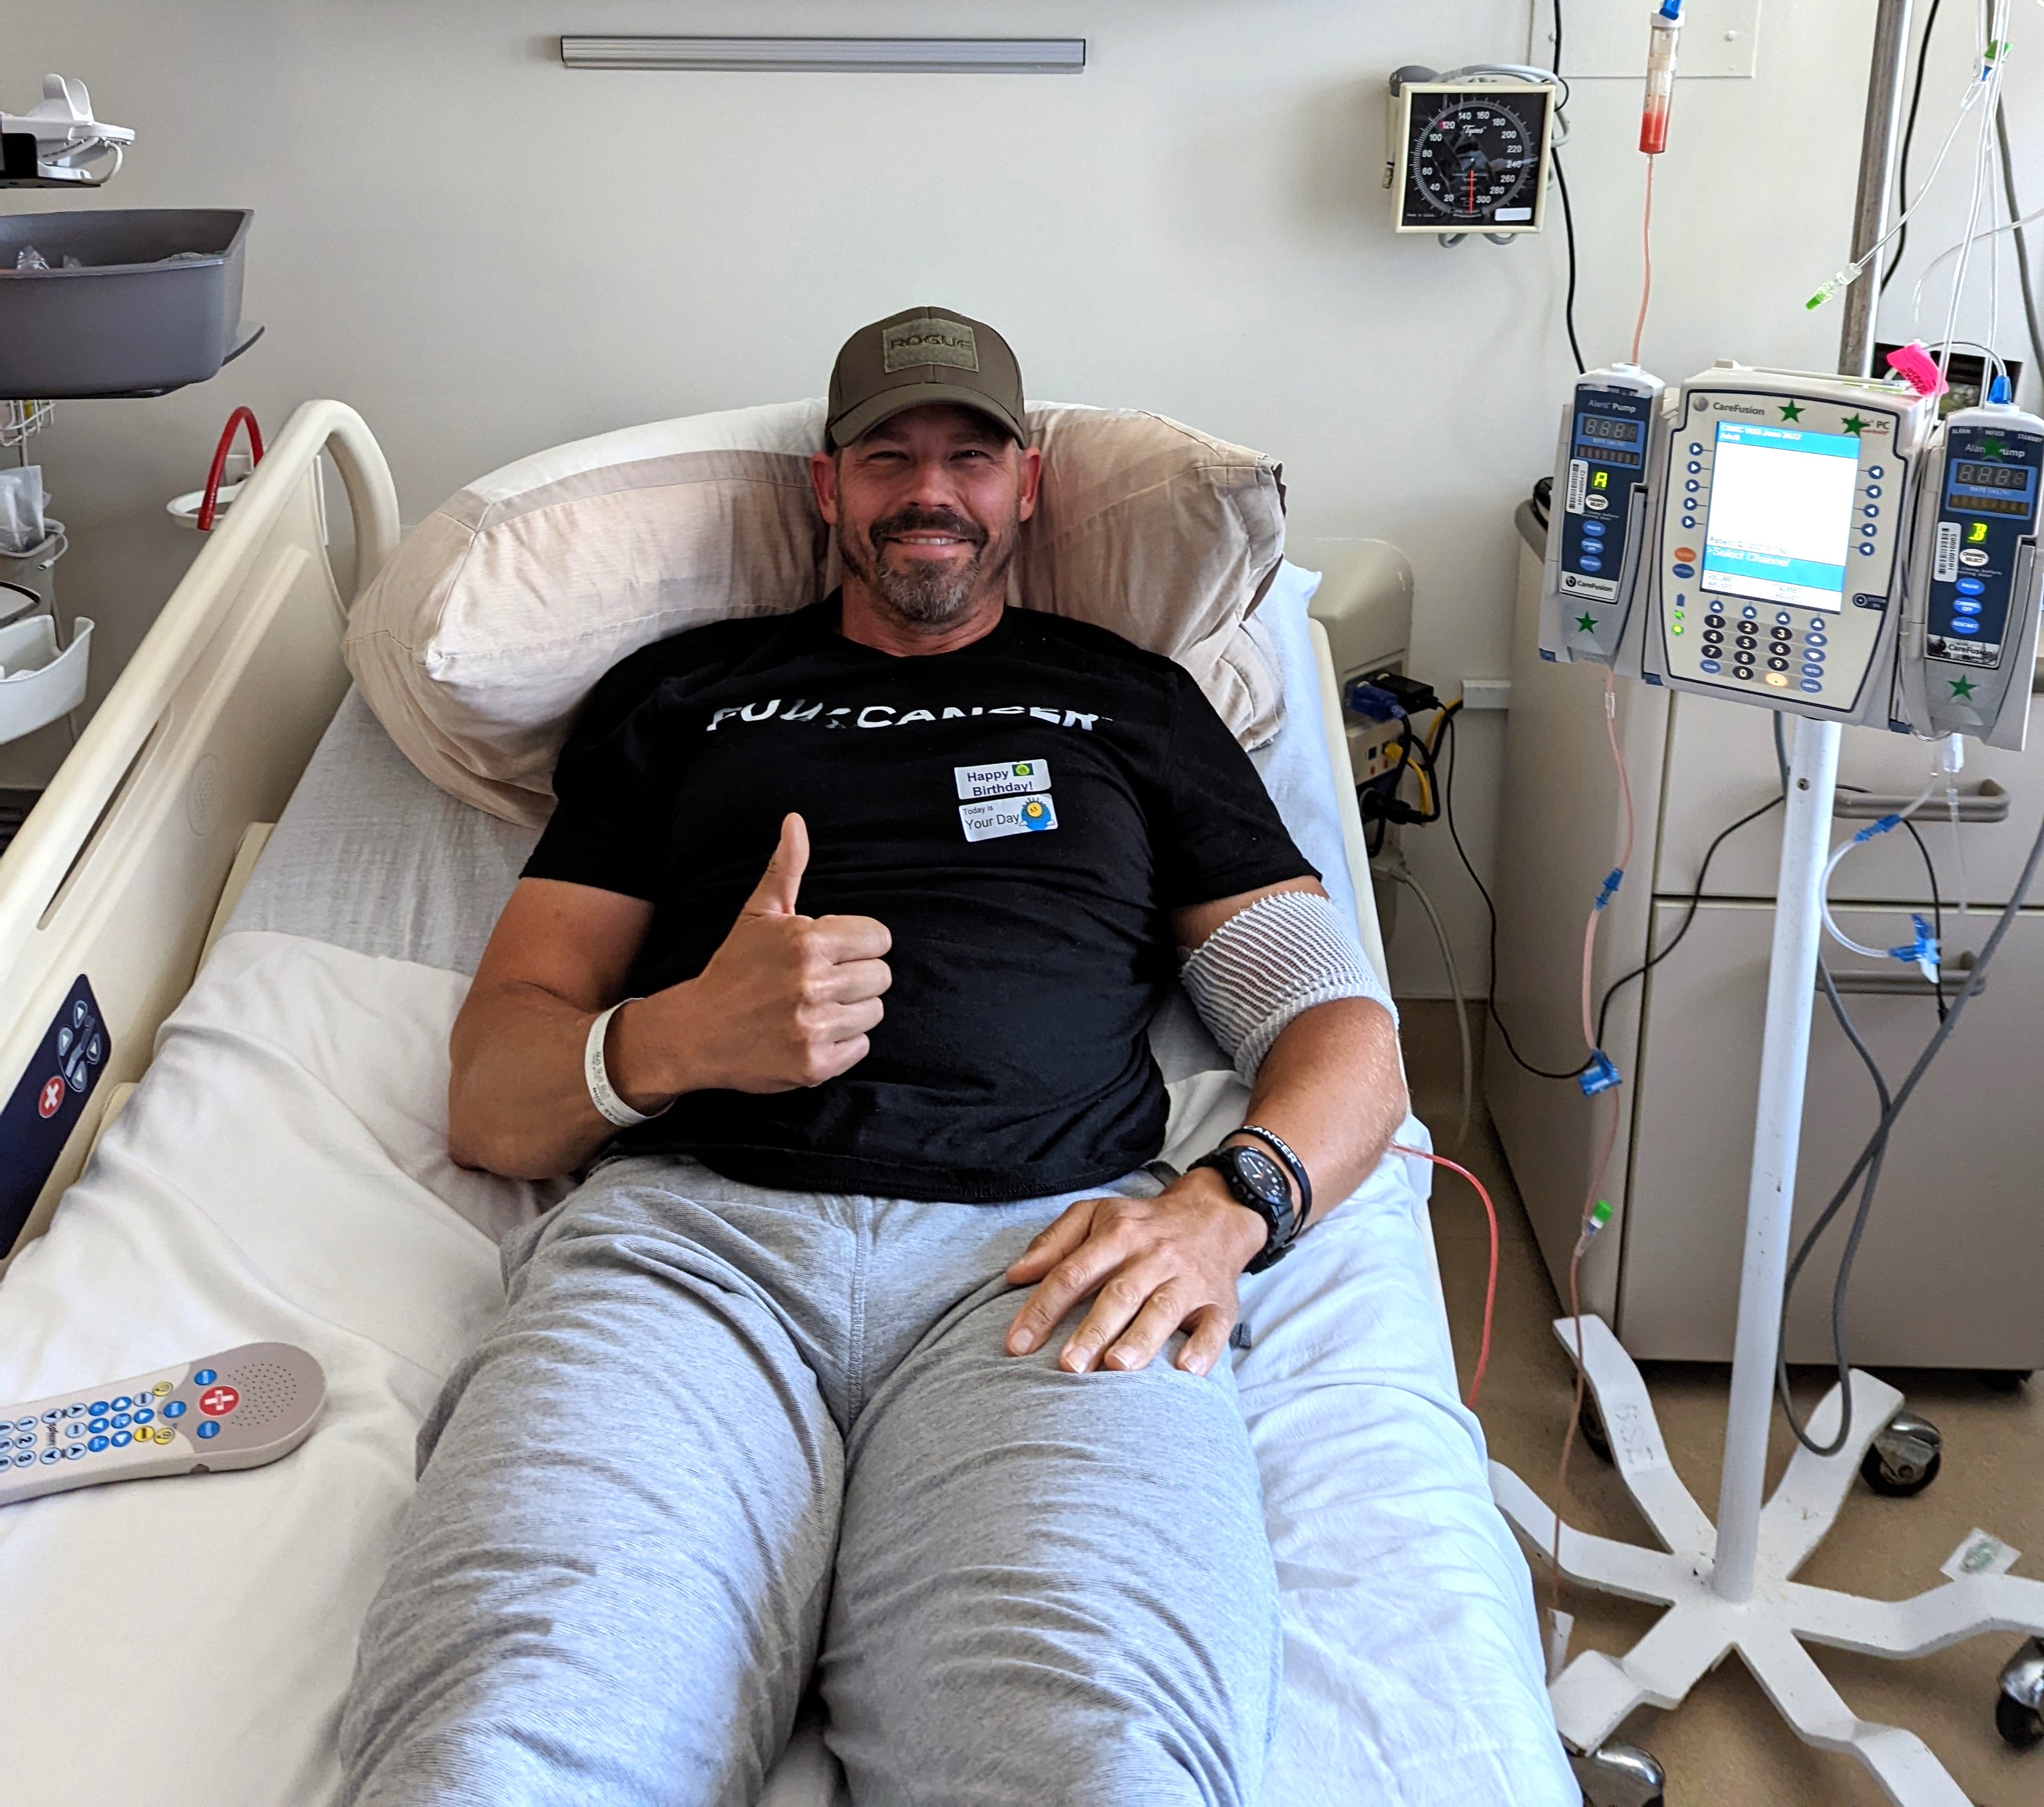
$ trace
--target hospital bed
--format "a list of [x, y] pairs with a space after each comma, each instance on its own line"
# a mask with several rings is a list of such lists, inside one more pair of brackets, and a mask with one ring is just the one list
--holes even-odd
[[[396, 498], [379, 449], [352, 410], [323, 401], [301, 408], [202, 552], [0, 865], [0, 1069], [10, 1087], [83, 973], [111, 1038], [102, 1070], [0, 1283], [0, 1398], [29, 1398], [258, 1338], [300, 1343], [325, 1366], [330, 1402], [309, 1441], [275, 1466], [245, 1473], [86, 1489], [0, 1510], [0, 1797], [26, 1803], [323, 1804], [336, 1793], [336, 1728], [357, 1636], [412, 1485], [414, 1432], [448, 1372], [501, 1303], [494, 1237], [565, 1190], [463, 1171], [445, 1154], [446, 1034], [490, 928], [533, 836], [436, 790], [400, 754], [348, 681], [338, 649], [346, 610], [336, 562], [357, 594], [396, 544]], [[1272, 1804], [1574, 1802], [1578, 1797], [1548, 1711], [1526, 1563], [1490, 1499], [1481, 1431], [1459, 1401], [1427, 1215], [1427, 1169], [1394, 1155], [1286, 1263], [1247, 1282], [1236, 1378], [1260, 1465], [1285, 1615], [1285, 1697], [1264, 1798]], [[1314, 579], [1286, 565], [1261, 606], [1283, 665], [1288, 718], [1256, 761], [1297, 836], [1383, 965], [1324, 636], [1305, 613]], [[1209, 1146], [1245, 1095], [1181, 999], [1154, 1031], [1179, 1149]], [[770, 1807], [828, 1807], [843, 1787], [811, 1714], [769, 1781]], [[346, 486], [352, 559], [328, 556], [322, 453]]]

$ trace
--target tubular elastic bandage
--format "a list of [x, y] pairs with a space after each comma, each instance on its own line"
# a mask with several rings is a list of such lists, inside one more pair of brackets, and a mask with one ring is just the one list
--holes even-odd
[[1396, 1008], [1335, 905], [1327, 898], [1305, 891], [1285, 891], [1267, 896], [1236, 913], [1185, 959], [1178, 974], [1201, 1018], [1243, 1079], [1250, 1083], [1278, 1035], [1300, 1013], [1318, 1005], [1348, 998], [1378, 1002], [1397, 1019]]

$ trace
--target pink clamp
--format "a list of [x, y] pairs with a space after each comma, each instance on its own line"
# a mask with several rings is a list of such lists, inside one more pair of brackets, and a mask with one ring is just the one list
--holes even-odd
[[1913, 342], [1888, 354], [1886, 361], [1892, 370], [1909, 383], [1920, 397], [1934, 397], [1944, 392], [1949, 386], [1936, 361], [1927, 352], [1920, 342]]

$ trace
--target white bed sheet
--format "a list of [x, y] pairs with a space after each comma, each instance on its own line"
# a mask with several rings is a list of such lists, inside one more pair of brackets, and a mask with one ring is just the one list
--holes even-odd
[[[411, 1486], [413, 1435], [444, 1376], [500, 1305], [494, 1234], [559, 1193], [463, 1172], [444, 1155], [445, 1033], [463, 991], [461, 909], [393, 859], [359, 886], [329, 863], [328, 917], [360, 939], [430, 943], [440, 963], [390, 958], [303, 932], [317, 913], [306, 852], [325, 846], [296, 798], [301, 835], [240, 915], [298, 919], [301, 932], [230, 933], [159, 1037], [156, 1060], [43, 1239], [0, 1282], [0, 1398], [26, 1398], [258, 1337], [302, 1343], [327, 1369], [329, 1413], [301, 1451], [264, 1471], [57, 1495], [0, 1513], [0, 1799], [172, 1806], [328, 1802], [335, 1792], [334, 1728], [359, 1624]], [[1264, 1799], [1275, 1805], [1576, 1802], [1545, 1700], [1526, 1564], [1489, 1500], [1481, 1432], [1458, 1402], [1431, 1281], [1421, 1177], [1393, 1159], [1288, 1263], [1244, 1284], [1250, 1348], [1235, 1357], [1244, 1409], [1258, 1454], [1285, 1620], [1285, 1698]], [[1240, 1107], [1233, 1081], [1209, 1072], [1174, 1085], [1174, 1132], [1196, 1148], [1211, 1136], [1198, 1120]], [[772, 1807], [823, 1807], [832, 1772], [812, 1735], [777, 1770]], [[521, 852], [475, 820], [440, 825], [513, 876]], [[1167, 1070], [1203, 1065], [1191, 1041], [1166, 1055]]]

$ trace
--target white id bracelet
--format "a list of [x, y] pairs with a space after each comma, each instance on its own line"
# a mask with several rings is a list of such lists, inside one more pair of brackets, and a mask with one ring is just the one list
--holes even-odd
[[627, 998], [599, 1013], [592, 1024], [584, 1048], [584, 1066], [586, 1088], [594, 1106], [609, 1123], [619, 1128], [627, 1128], [648, 1122], [660, 1113], [643, 1113], [627, 1105], [610, 1083], [605, 1060], [605, 1042], [611, 1019], [625, 1004], [643, 1001], [638, 998]]

